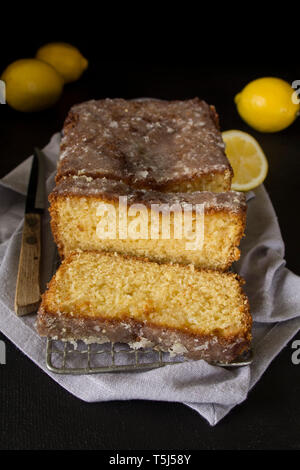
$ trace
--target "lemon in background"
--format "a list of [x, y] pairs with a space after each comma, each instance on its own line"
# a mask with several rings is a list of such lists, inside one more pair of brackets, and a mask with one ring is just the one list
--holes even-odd
[[52, 106], [59, 98], [62, 92], [64, 83], [62, 78], [52, 66], [46, 63], [36, 59], [20, 59], [9, 65], [2, 74], [1, 78], [6, 84], [6, 101], [11, 107], [19, 111], [27, 112], [38, 111]]
[[60, 73], [66, 83], [72, 82], [77, 80], [88, 66], [88, 61], [83, 56], [77, 48], [69, 44], [60, 42], [56, 42], [54, 43], [50, 43], [43, 46], [37, 51], [36, 58], [42, 60], [51, 65]]
[[234, 176], [232, 182], [232, 189], [238, 191], [247, 191], [253, 189], [261, 184], [266, 177], [268, 170], [268, 163], [263, 151], [257, 141], [250, 135], [244, 132], [237, 130], [230, 130], [222, 133], [222, 137], [225, 143], [226, 149], [226, 154], [234, 172]]
[[235, 101], [239, 114], [245, 122], [255, 129], [262, 132], [276, 132], [284, 129], [290, 125], [296, 118], [299, 111], [299, 104], [293, 104], [292, 97], [294, 90], [289, 83], [281, 79], [272, 77], [263, 77], [250, 82], [240, 93], [235, 96]]

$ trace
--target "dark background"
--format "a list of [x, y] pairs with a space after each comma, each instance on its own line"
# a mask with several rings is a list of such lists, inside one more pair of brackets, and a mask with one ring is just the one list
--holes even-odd
[[[115, 97], [131, 98], [145, 96], [167, 99], [184, 99], [198, 96], [215, 105], [220, 116], [222, 130], [240, 129], [250, 133], [259, 141], [269, 160], [269, 173], [265, 183], [277, 213], [286, 247], [287, 266], [299, 275], [300, 271], [298, 240], [298, 219], [300, 159], [299, 143], [300, 125], [299, 120], [284, 131], [274, 134], [261, 134], [248, 127], [238, 116], [233, 101], [234, 95], [251, 80], [263, 76], [276, 76], [291, 81], [300, 78], [300, 68], [292, 49], [293, 39], [283, 44], [279, 34], [280, 29], [273, 24], [271, 34], [266, 33], [260, 41], [244, 41], [250, 34], [242, 26], [230, 40], [223, 32], [217, 38], [211, 29], [209, 33], [201, 34], [201, 20], [192, 41], [189, 35], [189, 23], [183, 42], [181, 23], [176, 21], [173, 36], [156, 30], [156, 22], [151, 25], [151, 36], [140, 21], [136, 30], [124, 20], [120, 30], [109, 16], [104, 22], [103, 16], [91, 33], [78, 34], [78, 28], [69, 28], [68, 33], [64, 28], [52, 27], [51, 32], [46, 32], [40, 23], [38, 29], [18, 31], [18, 41], [13, 41], [6, 35], [0, 59], [0, 73], [11, 61], [24, 57], [32, 57], [41, 44], [55, 40], [62, 40], [77, 45], [90, 62], [89, 68], [78, 82], [66, 85], [61, 99], [52, 109], [34, 114], [21, 114], [4, 105], [0, 107], [0, 178], [31, 154], [34, 146], [44, 147], [53, 133], [60, 130], [68, 110], [72, 104], [92, 98]], [[237, 407], [213, 429], [191, 409], [180, 404], [140, 401], [115, 402], [88, 404], [76, 399], [57, 385], [1, 335], [7, 346], [7, 364], [0, 367], [0, 449], [300, 449], [300, 367], [291, 363], [292, 350], [290, 343], [277, 357], [244, 403]], [[257, 31], [253, 25], [251, 34]]]

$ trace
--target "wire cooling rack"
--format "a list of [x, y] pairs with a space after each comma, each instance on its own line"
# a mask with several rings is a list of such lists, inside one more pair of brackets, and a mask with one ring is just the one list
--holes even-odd
[[[114, 372], [127, 372], [148, 370], [161, 367], [168, 365], [181, 363], [190, 361], [182, 356], [173, 357], [168, 353], [147, 349], [134, 350], [124, 344], [114, 343], [96, 344], [98, 343], [86, 344], [80, 341], [75, 344], [71, 343], [54, 340], [47, 338], [46, 359], [47, 368], [51, 371], [60, 374], [70, 374], [75, 375]], [[251, 364], [252, 360], [252, 350], [240, 356], [238, 359], [231, 363], [214, 362], [213, 365], [217, 365], [223, 367], [239, 367]]]
[[[97, 344], [99, 343], [86, 344], [81, 341], [74, 343], [60, 341], [47, 338], [46, 355], [46, 365], [49, 371], [59, 374], [70, 375], [91, 374], [113, 372], [133, 372], [147, 370], [162, 367], [168, 365], [181, 363], [190, 361], [182, 356], [176, 356], [149, 348], [136, 350], [132, 349], [127, 344], [113, 343]], [[215, 362], [211, 364], [223, 367], [228, 367], [232, 368], [250, 365], [253, 359], [253, 352], [250, 350], [239, 357], [232, 363]], [[60, 262], [58, 254], [56, 250], [53, 262], [53, 274], [58, 267]]]

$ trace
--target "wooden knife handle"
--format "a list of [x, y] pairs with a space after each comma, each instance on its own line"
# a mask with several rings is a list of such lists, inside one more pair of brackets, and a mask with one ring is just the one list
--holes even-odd
[[41, 214], [25, 214], [24, 226], [23, 231], [19, 263], [15, 299], [15, 311], [17, 315], [24, 315], [35, 312], [38, 307], [40, 300], [40, 268], [41, 246]]

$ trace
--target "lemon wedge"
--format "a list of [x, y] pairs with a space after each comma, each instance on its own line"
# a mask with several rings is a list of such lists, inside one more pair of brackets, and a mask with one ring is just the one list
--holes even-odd
[[221, 133], [226, 146], [226, 153], [234, 172], [234, 176], [232, 182], [232, 189], [238, 191], [248, 191], [253, 189], [262, 184], [266, 177], [268, 170], [268, 163], [265, 154], [256, 140], [250, 135], [244, 132], [237, 130], [231, 130]]

